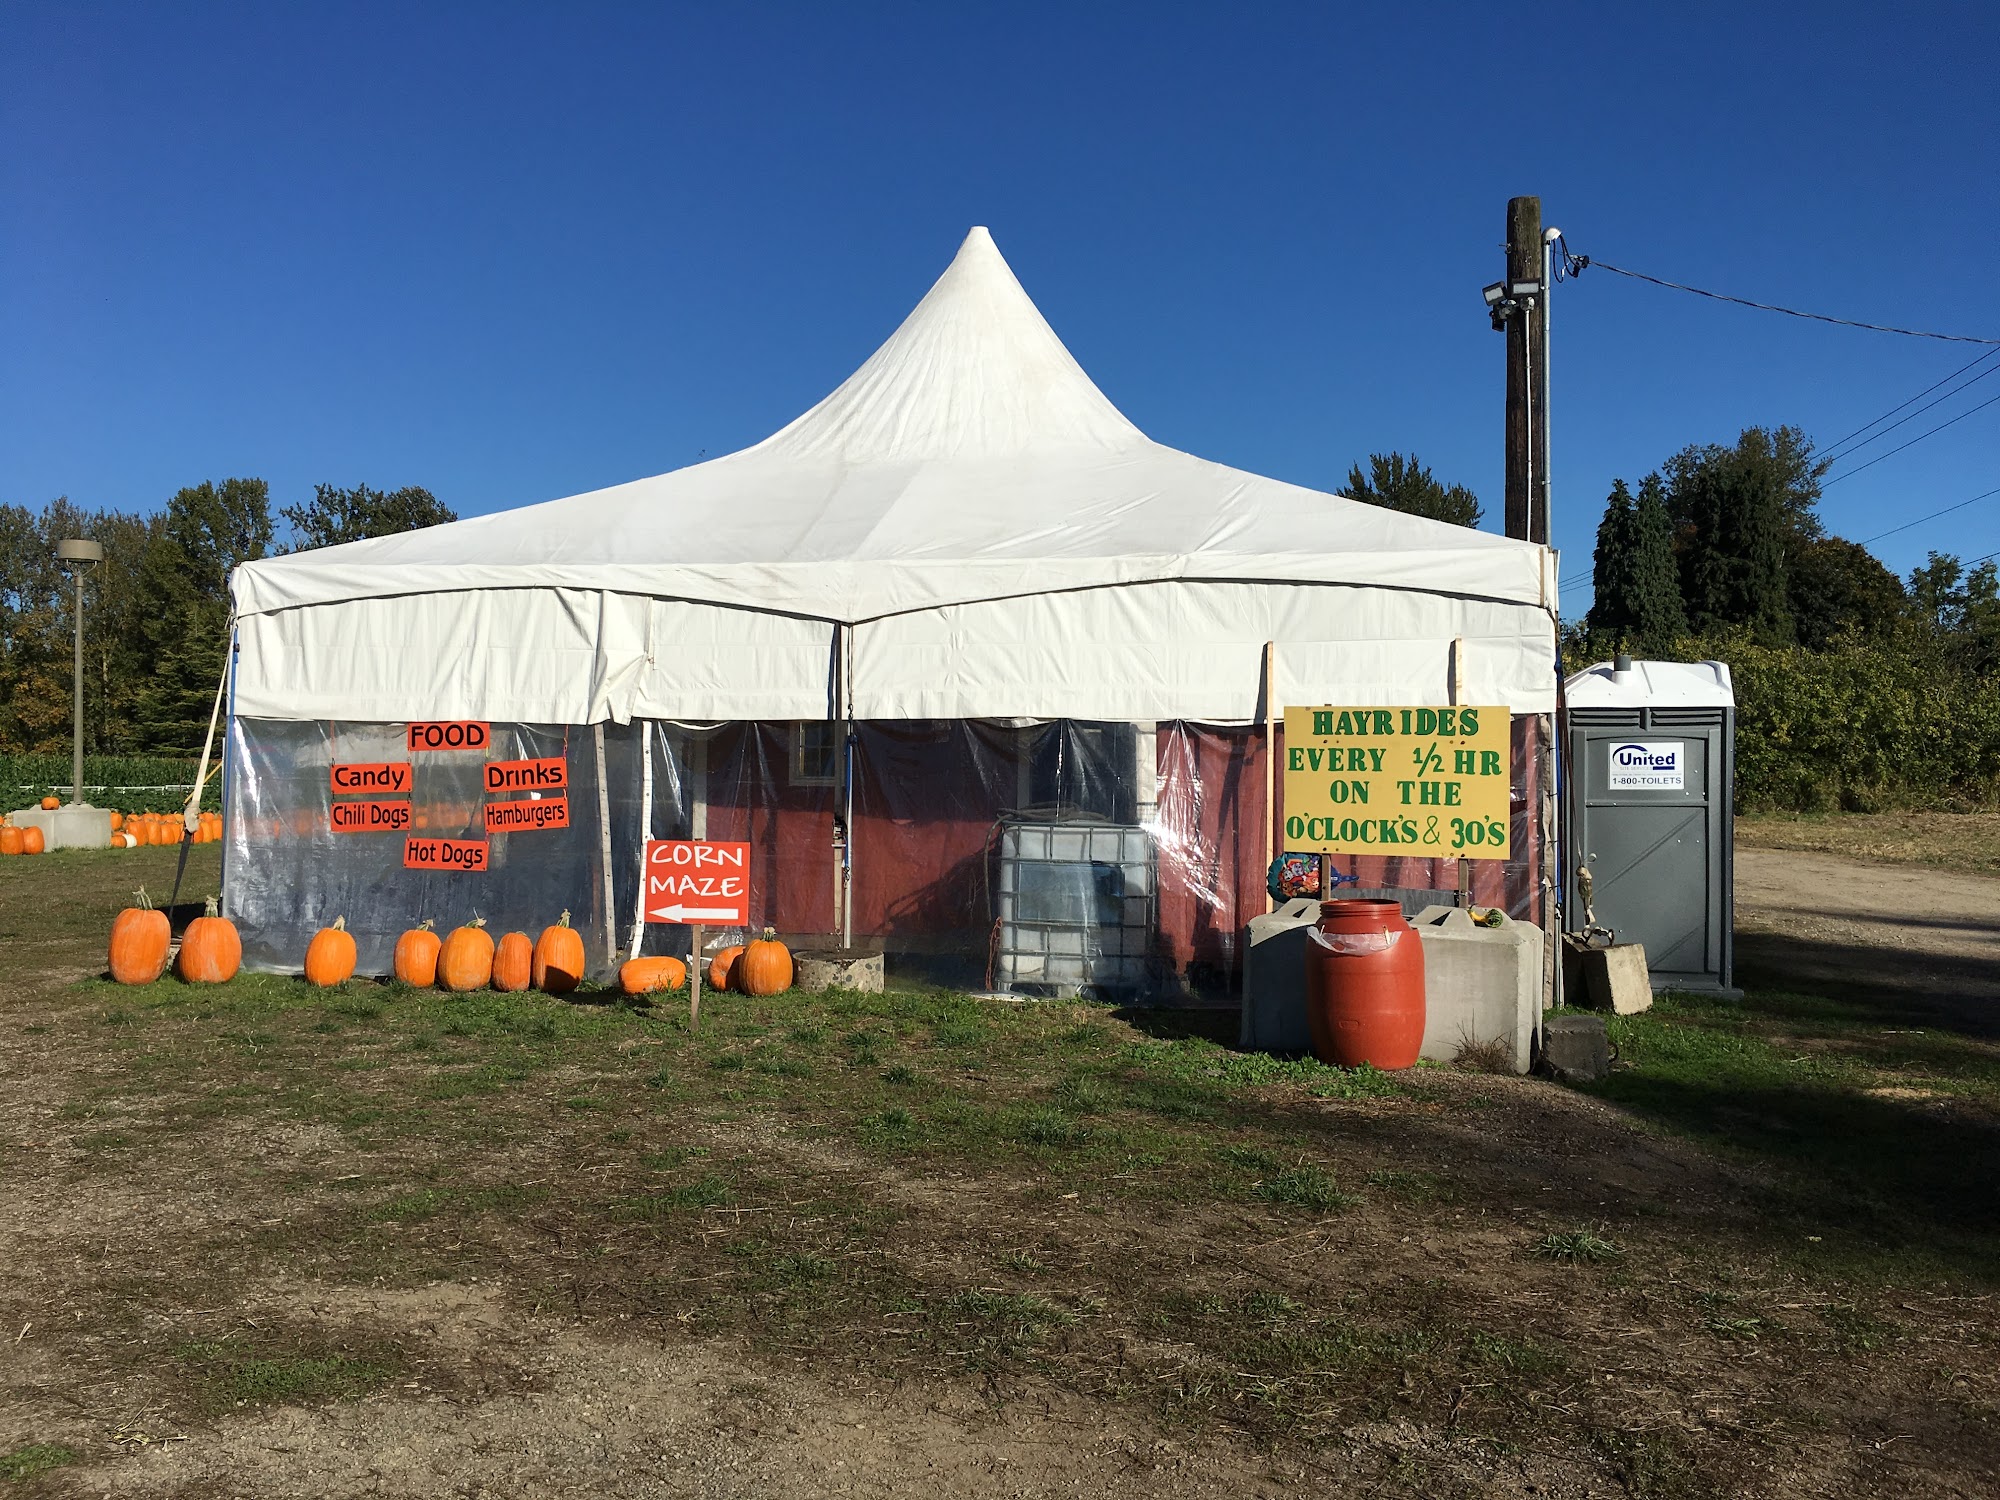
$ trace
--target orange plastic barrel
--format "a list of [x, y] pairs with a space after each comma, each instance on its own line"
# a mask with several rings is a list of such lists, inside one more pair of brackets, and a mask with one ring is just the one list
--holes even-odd
[[1320, 920], [1309, 936], [1306, 965], [1308, 1014], [1315, 1055], [1323, 1062], [1348, 1067], [1370, 1064], [1381, 1069], [1406, 1069], [1418, 1059], [1425, 1026], [1425, 970], [1421, 939], [1405, 920], [1396, 901], [1351, 899], [1322, 901]]

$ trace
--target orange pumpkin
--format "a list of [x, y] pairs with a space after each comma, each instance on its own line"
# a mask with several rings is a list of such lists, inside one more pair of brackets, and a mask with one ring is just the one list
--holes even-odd
[[433, 920], [426, 919], [418, 927], [405, 931], [399, 938], [394, 950], [392, 966], [395, 979], [421, 989], [435, 986], [442, 940], [433, 930]]
[[110, 826], [113, 832], [119, 831], [123, 828], [125, 820], [123, 814], [114, 809], [110, 814]]
[[717, 952], [710, 961], [707, 971], [707, 983], [713, 989], [719, 991], [726, 990], [729, 986], [735, 964], [744, 952], [744, 944], [728, 945]]
[[25, 855], [38, 855], [45, 851], [45, 839], [42, 829], [36, 826], [30, 826], [21, 830], [21, 853]]
[[536, 988], [551, 994], [566, 993], [575, 989], [584, 976], [586, 964], [583, 941], [580, 933], [570, 926], [570, 913], [564, 910], [556, 923], [544, 929], [535, 945], [531, 969], [531, 981]]
[[622, 964], [619, 971], [619, 987], [625, 995], [640, 995], [656, 991], [680, 989], [687, 981], [687, 966], [679, 959], [671, 956], [635, 958]]
[[212, 896], [206, 899], [205, 915], [192, 921], [183, 934], [177, 962], [178, 976], [189, 983], [224, 983], [235, 977], [240, 968], [242, 953], [241, 939], [232, 921], [219, 915], [218, 900]]
[[43, 797], [40, 801], [41, 810], [56, 810], [60, 808], [61, 803], [59, 798], [51, 795]]
[[304, 965], [304, 976], [310, 984], [320, 987], [331, 987], [343, 983], [353, 975], [357, 955], [355, 938], [346, 930], [344, 917], [338, 917], [331, 926], [316, 933], [309, 943]]
[[732, 967], [732, 977], [740, 991], [753, 996], [768, 996], [790, 988], [794, 978], [794, 963], [788, 948], [776, 938], [774, 929], [767, 927], [762, 938], [750, 942]]
[[511, 932], [504, 935], [497, 944], [491, 966], [491, 982], [494, 989], [508, 993], [528, 990], [532, 980], [534, 945], [525, 933]]
[[159, 978], [166, 968], [171, 937], [170, 925], [166, 914], [154, 908], [142, 887], [135, 895], [135, 905], [120, 912], [111, 929], [107, 966], [111, 976], [119, 984], [150, 984]]
[[461, 993], [485, 988], [492, 979], [496, 945], [482, 918], [474, 917], [471, 922], [452, 931], [444, 941], [440, 951], [437, 972], [439, 986], [446, 991]]
[[22, 853], [23, 837], [21, 829], [9, 823], [0, 825], [0, 856], [17, 856]]

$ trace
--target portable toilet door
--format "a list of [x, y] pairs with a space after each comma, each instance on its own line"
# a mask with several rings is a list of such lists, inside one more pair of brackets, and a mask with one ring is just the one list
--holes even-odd
[[1622, 658], [1593, 666], [1566, 681], [1568, 751], [1564, 926], [1578, 932], [1587, 924], [1576, 872], [1587, 868], [1592, 875], [1590, 908], [1597, 924], [1614, 930], [1617, 941], [1643, 943], [1655, 989], [1733, 990], [1733, 839], [1734, 701], [1729, 669], [1722, 663], [1635, 662]]

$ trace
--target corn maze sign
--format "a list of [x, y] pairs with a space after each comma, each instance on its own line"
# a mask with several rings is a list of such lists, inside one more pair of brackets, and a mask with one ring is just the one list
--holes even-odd
[[1359, 707], [1288, 707], [1284, 713], [1283, 844], [1287, 851], [1506, 860], [1510, 851], [1510, 718], [1505, 706]]

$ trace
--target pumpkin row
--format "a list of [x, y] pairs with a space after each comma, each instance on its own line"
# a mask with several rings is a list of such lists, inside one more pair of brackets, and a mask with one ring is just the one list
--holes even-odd
[[[580, 985], [587, 967], [583, 941], [566, 911], [534, 941], [521, 932], [506, 933], [496, 942], [479, 917], [440, 938], [429, 919], [399, 936], [391, 962], [395, 979], [415, 987], [467, 992], [491, 987], [504, 993], [535, 989], [552, 994], [568, 993]], [[170, 923], [142, 889], [113, 922], [108, 957], [110, 976], [120, 984], [151, 984], [166, 971], [171, 947]], [[708, 985], [755, 995], [773, 995], [791, 987], [795, 970], [790, 952], [768, 927], [761, 938], [720, 950], [707, 966]], [[243, 944], [233, 923], [219, 915], [216, 898], [209, 897], [204, 916], [189, 924], [175, 962], [178, 976], [191, 983], [226, 983], [240, 971]], [[317, 987], [334, 987], [353, 977], [358, 948], [342, 917], [312, 937], [305, 956], [304, 977]], [[636, 958], [620, 966], [619, 987], [628, 996], [679, 989], [687, 983], [687, 966], [677, 957]]]
[[[123, 848], [179, 844], [183, 838], [183, 815], [144, 812], [126, 816], [114, 811], [111, 815], [112, 831], [109, 842], [111, 848]], [[221, 813], [201, 812], [191, 842], [198, 844], [219, 842], [223, 834], [223, 822]]]
[[[112, 831], [107, 845], [112, 848], [129, 848], [152, 845], [176, 845], [182, 840], [183, 826], [181, 816], [150, 813], [136, 814], [128, 818], [114, 811], [111, 815]], [[35, 826], [21, 827], [0, 819], [0, 856], [33, 855], [46, 852], [46, 839], [42, 830]], [[218, 842], [222, 836], [222, 819], [220, 813], [205, 813], [199, 815], [192, 842], [199, 844]]]

